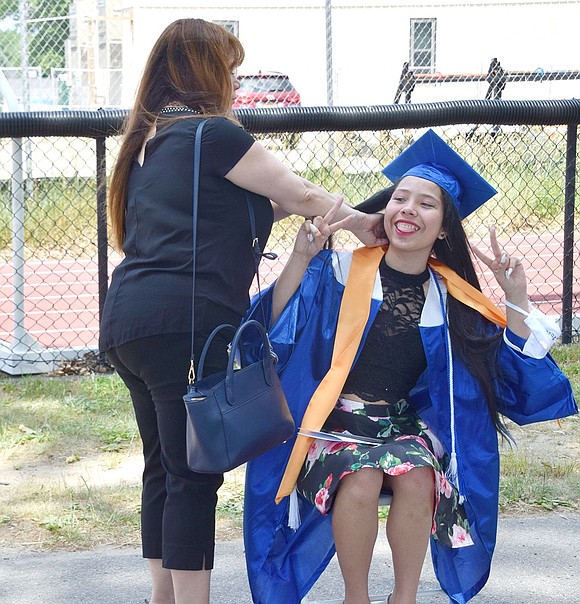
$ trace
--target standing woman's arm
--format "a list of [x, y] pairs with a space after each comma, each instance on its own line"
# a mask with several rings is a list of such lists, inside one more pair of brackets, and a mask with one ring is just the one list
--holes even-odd
[[[276, 219], [291, 214], [297, 214], [305, 217], [324, 216], [332, 207], [339, 197], [295, 174], [259, 143], [255, 142], [233, 168], [226, 174], [226, 178], [240, 187], [269, 198], [275, 205]], [[366, 245], [382, 245], [387, 243], [383, 226], [383, 216], [378, 214], [365, 214], [343, 203], [333, 221], [339, 221], [351, 215], [346, 227]]]

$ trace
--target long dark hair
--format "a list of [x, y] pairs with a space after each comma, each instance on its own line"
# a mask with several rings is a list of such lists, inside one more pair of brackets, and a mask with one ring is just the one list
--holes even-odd
[[[452, 297], [447, 296], [449, 328], [453, 349], [479, 384], [485, 397], [491, 420], [497, 432], [506, 438], [510, 438], [509, 432], [503, 421], [499, 411], [499, 403], [494, 386], [500, 376], [497, 360], [498, 350], [502, 337], [496, 326], [478, 312]], [[446, 239], [436, 239], [432, 252], [435, 258], [448, 266], [480, 292], [481, 288], [473, 262], [467, 237], [457, 208], [448, 193], [440, 188], [444, 205], [443, 230], [446, 234]], [[387, 205], [399, 183], [376, 193], [355, 207], [364, 212], [376, 212]]]
[[111, 176], [108, 204], [114, 242], [117, 247], [121, 247], [125, 234], [125, 215], [128, 179], [133, 162], [152, 126], [156, 124], [160, 110], [169, 103], [185, 105], [206, 116], [210, 115], [232, 117], [233, 84], [231, 72], [243, 62], [244, 50], [239, 40], [222, 26], [199, 19], [177, 19], [165, 29], [155, 43], [146, 63], [133, 108], [124, 127], [124, 138]]

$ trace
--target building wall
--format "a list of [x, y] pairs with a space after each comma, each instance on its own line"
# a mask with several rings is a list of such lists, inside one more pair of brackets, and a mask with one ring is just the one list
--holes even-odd
[[[580, 70], [579, 46], [575, 32], [580, 14], [580, 3], [561, 2], [477, 3], [431, 3], [423, 7], [413, 6], [411, 1], [396, 6], [367, 8], [356, 11], [336, 8], [333, 16], [334, 62], [337, 73], [337, 96], [341, 104], [377, 103], [392, 102], [403, 63], [409, 59], [410, 18], [436, 18], [436, 71], [442, 74], [461, 74], [486, 73], [491, 59], [496, 56], [507, 71], [562, 70]], [[417, 85], [413, 93], [413, 102], [427, 102], [456, 99], [484, 98], [488, 87], [486, 82], [478, 83]], [[580, 80], [569, 82], [529, 83], [509, 83], [502, 98], [568, 98], [580, 95]]]
[[[385, 104], [393, 101], [403, 63], [409, 60], [410, 18], [436, 18], [436, 71], [442, 74], [461, 74], [486, 73], [491, 57], [497, 57], [507, 71], [533, 71], [539, 68], [547, 71], [580, 69], [577, 27], [580, 15], [580, 2], [551, 0], [441, 2], [434, 1], [422, 3], [406, 0], [391, 3], [368, 0], [330, 0], [332, 8], [332, 28], [334, 105]], [[144, 62], [155, 39], [169, 22], [182, 17], [200, 17], [209, 20], [238, 21], [240, 38], [246, 50], [246, 60], [240, 71], [274, 70], [287, 73], [301, 94], [305, 105], [327, 104], [325, 0], [203, 0], [195, 6], [191, 1], [115, 0], [121, 3], [120, 14], [123, 18], [123, 79], [122, 106], [130, 106]], [[508, 83], [503, 95], [505, 99], [567, 98], [580, 96], [580, 80], [537, 83]], [[413, 93], [413, 102], [427, 102], [485, 97], [487, 82], [417, 85]]]

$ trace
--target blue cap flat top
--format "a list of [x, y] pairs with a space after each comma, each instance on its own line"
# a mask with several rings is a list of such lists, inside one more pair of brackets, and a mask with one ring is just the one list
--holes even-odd
[[406, 176], [414, 176], [428, 180], [438, 185], [448, 193], [457, 207], [461, 218], [465, 218], [498, 192], [483, 178], [457, 153], [432, 130], [429, 130], [409, 147], [397, 158], [385, 167], [382, 171], [391, 181], [396, 182]]

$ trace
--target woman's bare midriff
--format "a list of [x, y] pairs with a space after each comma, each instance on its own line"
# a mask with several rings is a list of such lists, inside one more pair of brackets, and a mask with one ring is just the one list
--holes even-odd
[[352, 393], [347, 394], [341, 393], [340, 398], [343, 399], [361, 403], [363, 404], [384, 405], [390, 404], [386, 401], [382, 400], [370, 402], [363, 399]]

